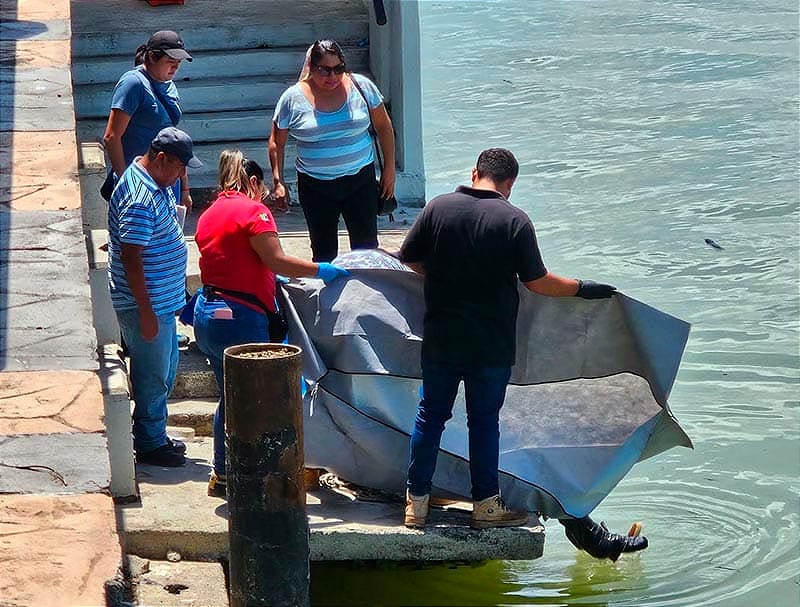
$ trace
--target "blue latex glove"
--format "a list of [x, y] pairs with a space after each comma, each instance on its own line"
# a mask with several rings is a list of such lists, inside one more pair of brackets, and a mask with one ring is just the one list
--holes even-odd
[[575, 296], [587, 299], [598, 299], [611, 297], [616, 290], [616, 287], [607, 284], [599, 283], [589, 280], [582, 280], [578, 279], [578, 290]]
[[339, 277], [349, 276], [350, 272], [346, 269], [340, 267], [327, 262], [319, 262], [316, 278], [320, 278], [326, 283], [327, 283]]
[[291, 280], [287, 277], [282, 275], [276, 274], [275, 277], [276, 283], [281, 284], [288, 284]]

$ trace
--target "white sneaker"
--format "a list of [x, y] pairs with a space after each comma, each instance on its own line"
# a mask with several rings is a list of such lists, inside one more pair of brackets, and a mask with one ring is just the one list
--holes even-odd
[[429, 511], [430, 495], [428, 494], [421, 496], [413, 496], [407, 489], [406, 496], [406, 502], [404, 518], [404, 526], [411, 528], [421, 528], [425, 526]]
[[507, 506], [499, 494], [474, 503], [470, 526], [478, 529], [498, 527], [512, 527], [525, 525], [528, 521], [528, 515], [527, 511], [519, 510], [513, 510]]

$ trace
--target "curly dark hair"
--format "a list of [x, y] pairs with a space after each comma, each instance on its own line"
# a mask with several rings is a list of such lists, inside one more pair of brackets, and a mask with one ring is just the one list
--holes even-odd
[[487, 177], [497, 183], [501, 183], [510, 179], [515, 180], [519, 173], [519, 166], [518, 162], [514, 156], [509, 150], [502, 148], [490, 148], [481, 152], [477, 160], [476, 166], [477, 172], [479, 177]]

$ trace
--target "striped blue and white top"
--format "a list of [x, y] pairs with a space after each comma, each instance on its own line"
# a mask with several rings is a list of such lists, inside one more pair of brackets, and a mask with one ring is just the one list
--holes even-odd
[[171, 188], [160, 188], [146, 171], [135, 161], [131, 163], [123, 174], [110, 200], [108, 216], [109, 238], [109, 256], [108, 275], [111, 297], [114, 308], [118, 310], [135, 309], [137, 305], [128, 284], [121, 257], [121, 243], [143, 246], [142, 259], [147, 289], [154, 312], [158, 315], [171, 314], [183, 307], [185, 303], [185, 277], [187, 261], [187, 250], [183, 234], [177, 219], [175, 196]]
[[[373, 144], [368, 130], [370, 125], [369, 113], [363, 97], [352, 85], [347, 99], [340, 109], [330, 112], [316, 111], [296, 83], [284, 92], [279, 99], [272, 120], [280, 129], [288, 129], [289, 135], [297, 141], [296, 169], [316, 179], [329, 180], [358, 173], [361, 169], [374, 161]], [[364, 92], [371, 109], [383, 103], [383, 97], [375, 85], [366, 77], [356, 74], [351, 74]]]

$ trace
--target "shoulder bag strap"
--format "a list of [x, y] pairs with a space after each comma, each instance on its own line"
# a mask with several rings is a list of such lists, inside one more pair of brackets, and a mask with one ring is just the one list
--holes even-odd
[[371, 109], [368, 100], [361, 87], [357, 82], [352, 73], [349, 73], [350, 81], [364, 100], [367, 109], [367, 113], [370, 121], [369, 133], [373, 142], [376, 154], [376, 161], [381, 174], [383, 171], [383, 162], [380, 147], [378, 143], [377, 136], [371, 116]]
[[181, 116], [176, 115], [174, 104], [166, 100], [159, 89], [159, 87], [154, 85], [153, 80], [144, 70], [140, 69], [138, 72], [140, 78], [144, 84], [148, 87], [165, 110], [170, 118], [173, 126], [177, 126]]

